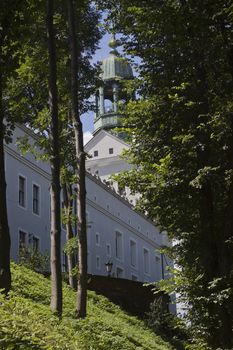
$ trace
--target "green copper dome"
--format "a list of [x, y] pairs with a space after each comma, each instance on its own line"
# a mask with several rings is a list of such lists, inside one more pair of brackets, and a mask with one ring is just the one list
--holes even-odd
[[101, 70], [102, 68], [102, 72], [101, 77], [104, 81], [108, 80], [125, 79], [132, 79], [133, 77], [133, 72], [131, 67], [127, 60], [123, 58], [119, 57], [119, 53], [116, 49], [119, 43], [115, 38], [113, 35], [113, 37], [109, 43], [110, 48], [112, 49], [109, 56], [103, 60]]

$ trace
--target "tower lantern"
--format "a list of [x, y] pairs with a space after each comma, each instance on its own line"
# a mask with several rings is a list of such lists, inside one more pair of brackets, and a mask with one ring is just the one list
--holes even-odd
[[121, 116], [119, 112], [119, 101], [126, 101], [125, 92], [122, 91], [122, 81], [128, 79], [133, 79], [133, 72], [131, 67], [127, 60], [119, 55], [117, 48], [119, 46], [119, 42], [116, 39], [114, 34], [109, 43], [110, 51], [109, 56], [102, 61], [101, 70], [101, 75], [102, 85], [97, 92], [96, 97], [96, 114], [94, 122], [94, 133], [101, 129], [104, 129], [110, 131], [114, 128], [120, 126], [120, 120]]

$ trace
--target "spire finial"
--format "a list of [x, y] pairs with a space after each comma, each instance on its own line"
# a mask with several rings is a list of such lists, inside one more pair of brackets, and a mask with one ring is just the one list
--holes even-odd
[[115, 49], [119, 46], [119, 42], [120, 41], [116, 40], [115, 32], [114, 34], [113, 32], [112, 37], [109, 42], [108, 44], [111, 49], [110, 54], [117, 56], [119, 55], [118, 51]]

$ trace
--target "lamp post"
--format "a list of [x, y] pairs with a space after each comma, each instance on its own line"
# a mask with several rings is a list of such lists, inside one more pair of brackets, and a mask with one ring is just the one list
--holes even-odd
[[111, 273], [113, 265], [113, 264], [110, 260], [106, 263], [105, 264], [108, 276], [109, 277], [111, 277]]

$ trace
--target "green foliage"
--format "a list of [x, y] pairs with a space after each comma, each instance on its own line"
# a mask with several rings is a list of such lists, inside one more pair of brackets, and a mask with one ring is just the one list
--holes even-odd
[[19, 254], [19, 263], [24, 266], [28, 268], [41, 273], [45, 273], [49, 271], [50, 269], [50, 258], [48, 253], [43, 254], [26, 246], [22, 246], [20, 249]]
[[75, 254], [73, 253], [77, 252], [78, 244], [78, 238], [79, 237], [75, 236], [71, 238], [66, 242], [66, 243], [64, 247], [64, 252], [67, 254]]
[[193, 333], [198, 339], [202, 338], [213, 348], [233, 348], [233, 259], [232, 248], [233, 226], [233, 180], [232, 173], [233, 125], [232, 121], [233, 109], [233, 52], [232, 47], [233, 35], [232, 6], [230, 1], [207, 0], [165, 1], [149, 0], [145, 1], [120, 0], [116, 2], [102, 0], [110, 9], [110, 19], [114, 19], [116, 30], [123, 32], [123, 40], [127, 54], [140, 57], [139, 75], [135, 85], [139, 98], [129, 103], [125, 111], [124, 125], [132, 137], [130, 141], [131, 149], [124, 155], [133, 166], [132, 170], [123, 174], [119, 180], [121, 185], [130, 187], [132, 193], [141, 193], [138, 209], [148, 214], [162, 230], [166, 230], [170, 238], [174, 240], [173, 257], [181, 271], [175, 277], [174, 289], [189, 303], [188, 315], [192, 325]]
[[171, 350], [172, 346], [165, 342], [146, 327], [143, 322], [124, 313], [121, 309], [110, 302], [104, 297], [97, 295], [93, 292], [88, 292], [88, 317], [84, 320], [76, 320], [72, 311], [75, 298], [75, 294], [68, 286], [64, 285], [64, 315], [62, 321], [53, 315], [49, 308], [49, 304], [50, 282], [44, 277], [22, 266], [12, 264], [13, 280], [13, 289], [8, 299], [4, 299], [0, 294], [0, 349], [46, 349], [51, 350], [55, 349], [80, 350], [137, 350]]
[[149, 327], [153, 329], [155, 333], [159, 334], [165, 339], [169, 339], [175, 346], [176, 344], [177, 349], [185, 349], [185, 342], [188, 346], [188, 328], [181, 319], [174, 315], [170, 313], [167, 309], [166, 299], [161, 296], [156, 298], [154, 302], [150, 306], [150, 311], [146, 315], [146, 323]]

